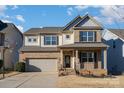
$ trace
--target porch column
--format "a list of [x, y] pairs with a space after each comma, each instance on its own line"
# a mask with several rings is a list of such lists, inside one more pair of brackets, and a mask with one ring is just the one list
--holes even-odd
[[3, 48], [0, 48], [1, 49], [0, 52], [1, 52], [0, 59], [3, 60]]
[[76, 58], [75, 63], [75, 70], [78, 70], [79, 72], [80, 68], [79, 59], [78, 54], [78, 50], [76, 50], [76, 56], [75, 60]]
[[79, 63], [78, 51], [77, 49], [76, 52], [76, 63]]
[[97, 61], [98, 69], [102, 69], [102, 65], [101, 54], [101, 50], [97, 52]]
[[62, 69], [63, 67], [63, 50], [61, 48], [60, 53], [60, 65]]
[[75, 56], [75, 50], [73, 50], [73, 70], [75, 67], [75, 61], [76, 63]]
[[107, 69], [107, 50], [105, 48], [103, 51], [104, 63], [104, 69]]

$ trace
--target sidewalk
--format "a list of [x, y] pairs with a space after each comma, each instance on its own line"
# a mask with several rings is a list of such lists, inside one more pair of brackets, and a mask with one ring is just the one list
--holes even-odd
[[[22, 72], [11, 71], [9, 72], [5, 72], [5, 78], [8, 77], [10, 77], [21, 73]], [[1, 72], [0, 77], [1, 80], [3, 78], [3, 74]]]

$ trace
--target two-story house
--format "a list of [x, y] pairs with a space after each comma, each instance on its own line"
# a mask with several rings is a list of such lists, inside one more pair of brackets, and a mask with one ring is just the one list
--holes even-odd
[[20, 61], [25, 61], [26, 63], [26, 71], [59, 71], [57, 70], [61, 68], [72, 69], [77, 69], [77, 65], [78, 65], [78, 69], [80, 69], [80, 71], [84, 71], [87, 70], [92, 72], [93, 74], [97, 72], [101, 74], [107, 74], [107, 45], [103, 44], [101, 40], [102, 40], [101, 36], [101, 32], [103, 29], [103, 28], [94, 18], [87, 14], [88, 15], [82, 16], [84, 17], [78, 16], [75, 18], [65, 26], [63, 27], [50, 27], [36, 28], [32, 28], [25, 32], [24, 35], [24, 46], [21, 48], [20, 53]]
[[4, 63], [5, 69], [14, 69], [15, 64], [19, 61], [19, 50], [22, 46], [23, 42], [23, 35], [20, 31], [14, 24], [10, 23], [5, 23], [1, 21], [0, 22], [0, 59], [4, 60]]

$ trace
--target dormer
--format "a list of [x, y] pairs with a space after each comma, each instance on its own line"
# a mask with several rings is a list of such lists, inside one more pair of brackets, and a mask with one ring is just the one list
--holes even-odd
[[91, 16], [87, 14], [88, 15], [83, 16], [81, 20], [78, 22], [77, 23], [77, 24], [73, 26], [74, 29], [78, 29], [87, 30], [102, 30], [103, 29], [102, 25], [98, 22]]

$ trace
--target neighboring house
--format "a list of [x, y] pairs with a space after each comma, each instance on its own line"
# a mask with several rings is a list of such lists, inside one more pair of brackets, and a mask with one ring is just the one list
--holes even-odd
[[23, 41], [23, 35], [14, 24], [10, 23], [3, 23], [1, 20], [0, 23], [0, 59], [3, 59], [3, 55], [4, 55], [4, 59], [5, 69], [13, 69], [13, 68], [15, 64], [15, 63], [19, 61], [19, 52], [18, 50], [22, 47]]
[[50, 27], [36, 28], [32, 28], [25, 32], [24, 35], [24, 46], [21, 48], [20, 53], [20, 61], [22, 61], [26, 62], [26, 71], [59, 71], [57, 70], [63, 68], [70, 69], [77, 69], [77, 65], [81, 72], [82, 71], [88, 70], [94, 73], [99, 72], [97, 73], [103, 74], [101, 73], [107, 74], [107, 48], [108, 46], [102, 43], [101, 32], [103, 30], [104, 30], [102, 26], [92, 17], [87, 14], [88, 15], [82, 16], [84, 17], [78, 16], [75, 18], [64, 27]]
[[103, 33], [103, 36], [102, 34], [105, 43], [110, 46], [108, 49], [107, 55], [109, 56], [107, 56], [108, 58], [107, 57], [108, 61], [107, 59], [108, 65], [108, 71], [113, 74], [123, 74], [124, 72], [124, 29], [107, 29], [109, 30], [105, 30]]
[[4, 44], [4, 33], [0, 32], [0, 59], [2, 59], [2, 51]]

